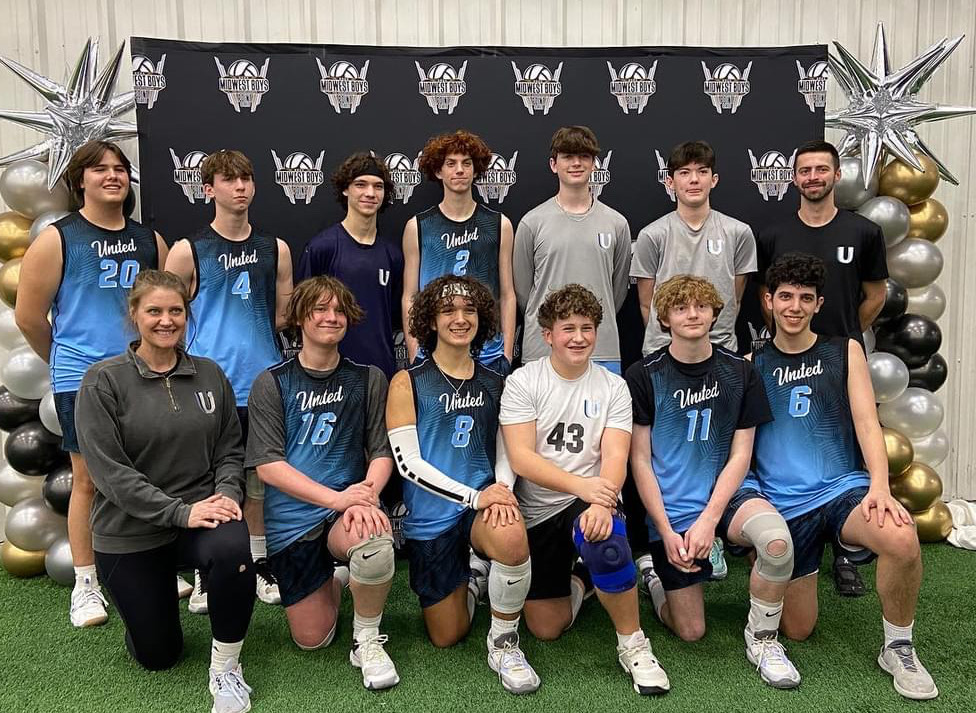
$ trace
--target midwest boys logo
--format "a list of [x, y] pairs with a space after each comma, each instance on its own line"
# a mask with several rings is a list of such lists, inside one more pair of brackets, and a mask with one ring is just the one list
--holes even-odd
[[485, 202], [494, 201], [503, 203], [509, 190], [517, 181], [515, 166], [518, 154], [517, 149], [508, 161], [502, 156], [492, 153], [488, 168], [474, 183], [480, 195]]
[[749, 148], [749, 156], [752, 167], [749, 178], [754, 182], [765, 201], [769, 201], [771, 197], [775, 197], [777, 201], [781, 201], [792, 183], [793, 179], [796, 149], [788, 160], [781, 152], [774, 150], [766, 151], [757, 162], [754, 152]]
[[611, 181], [611, 176], [609, 168], [612, 155], [612, 150], [608, 150], [606, 155], [602, 160], [598, 157], [594, 157], [594, 167], [588, 183], [591, 194], [595, 199], [599, 197], [603, 189]]
[[363, 66], [358, 70], [353, 64], [344, 60], [336, 61], [327, 69], [317, 56], [316, 61], [320, 74], [319, 88], [328, 98], [331, 105], [338, 115], [344, 110], [348, 110], [351, 115], [355, 113], [362, 99], [369, 92], [369, 85], [366, 79], [370, 61], [366, 60]]
[[523, 73], [513, 60], [512, 65], [515, 76], [515, 94], [521, 98], [525, 107], [531, 116], [540, 110], [543, 115], [547, 115], [557, 97], [561, 94], [562, 88], [560, 78], [563, 62], [559, 64], [554, 72], [543, 64], [530, 64]]
[[173, 149], [169, 149], [174, 168], [173, 173], [173, 180], [180, 187], [190, 204], [194, 204], [199, 200], [203, 200], [205, 204], [209, 204], [211, 198], [205, 195], [202, 183], [201, 165], [207, 154], [201, 151], [195, 150], [189, 152], [181, 160]]
[[148, 109], [152, 109], [158, 97], [159, 92], [166, 88], [166, 77], [162, 74], [166, 58], [165, 52], [161, 57], [158, 64], [154, 66], [151, 60], [141, 55], [133, 55], [132, 60], [132, 78], [136, 104], [144, 105]]
[[658, 166], [657, 175], [657, 181], [664, 187], [672, 202], [676, 201], [674, 190], [668, 183], [668, 174], [667, 163], [658, 149], [654, 151]]
[[273, 149], [272, 156], [276, 167], [275, 180], [282, 188], [286, 196], [293, 205], [301, 199], [307, 206], [314, 197], [318, 186], [324, 182], [324, 174], [321, 168], [324, 157], [324, 150], [320, 152], [318, 158], [313, 162], [310, 156], [302, 152], [295, 152], [288, 155], [283, 162]]
[[459, 100], [466, 92], [466, 83], [464, 79], [467, 63], [466, 59], [461, 65], [460, 70], [456, 70], [452, 65], [445, 63], [438, 63], [433, 65], [426, 71], [422, 68], [419, 62], [415, 62], [419, 77], [419, 93], [425, 97], [429, 106], [435, 115], [443, 111], [452, 114], [457, 105]]
[[797, 90], [804, 98], [811, 112], [815, 112], [817, 108], [824, 108], [826, 104], [827, 82], [829, 78], [829, 69], [827, 61], [816, 61], [805, 70], [800, 61], [796, 59], [796, 65], [799, 77], [797, 85]]
[[744, 71], [739, 69], [736, 65], [729, 63], [720, 64], [713, 71], [709, 69], [705, 62], [701, 61], [703, 71], [705, 79], [703, 87], [704, 93], [710, 97], [713, 106], [720, 115], [725, 109], [734, 114], [741, 104], [743, 97], [749, 93], [751, 88], [749, 77], [752, 65], [751, 60], [746, 66]]
[[657, 67], [656, 60], [646, 68], [638, 63], [627, 63], [618, 72], [608, 60], [607, 65], [611, 78], [609, 84], [611, 94], [616, 97], [618, 103], [624, 114], [629, 114], [632, 110], [641, 115], [650, 98], [656, 91], [655, 75]]
[[394, 184], [394, 198], [404, 204], [408, 203], [416, 186], [422, 182], [422, 175], [419, 169], [420, 151], [412, 161], [405, 155], [401, 153], [390, 153], [384, 160], [391, 175], [391, 179]]
[[220, 74], [218, 85], [219, 89], [225, 94], [236, 112], [240, 113], [242, 108], [247, 108], [252, 114], [258, 108], [264, 94], [270, 90], [270, 83], [266, 76], [270, 61], [267, 57], [259, 70], [251, 61], [244, 59], [235, 60], [225, 69], [219, 58], [215, 57], [215, 62]]

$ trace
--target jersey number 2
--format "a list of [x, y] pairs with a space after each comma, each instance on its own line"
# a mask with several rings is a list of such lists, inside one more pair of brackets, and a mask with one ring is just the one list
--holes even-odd
[[457, 276], [464, 276], [466, 273], [466, 268], [470, 255], [470, 251], [466, 249], [457, 252], [455, 258], [455, 263], [453, 269], [453, 274]]

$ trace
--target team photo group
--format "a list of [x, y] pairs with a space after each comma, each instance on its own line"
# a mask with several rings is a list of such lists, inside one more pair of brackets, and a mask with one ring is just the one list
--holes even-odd
[[[672, 685], [640, 618], [639, 591], [648, 597], [658, 622], [683, 641], [696, 642], [706, 632], [705, 585], [727, 573], [726, 555], [741, 557], [750, 568], [743, 655], [764, 683], [779, 690], [800, 687], [805, 665], [786, 646], [811, 636], [818, 619], [818, 572], [828, 550], [839, 593], [864, 594], [857, 565], [874, 561], [882, 616], [877, 663], [906, 699], [934, 699], [939, 691], [912, 644], [923, 560], [912, 516], [889, 492], [888, 463], [862, 338], [882, 309], [887, 275], [883, 232], [867, 218], [834, 206], [841, 161], [833, 145], [818, 139], [798, 147], [792, 167], [799, 212], [758, 230], [709, 206], [722, 161], [707, 142], [693, 139], [672, 148], [665, 170], [676, 208], [640, 229], [635, 241], [625, 217], [595, 196], [589, 185], [602, 149], [587, 126], [564, 126], [552, 136], [549, 158], [555, 193], [517, 222], [475, 200], [471, 188], [488, 168], [492, 150], [464, 128], [429, 138], [417, 164], [425, 179], [442, 187], [442, 200], [399, 226], [384, 226], [380, 215], [394, 198], [394, 183], [382, 157], [353, 153], [335, 171], [331, 183], [346, 217], [317, 234], [296, 257], [273, 226], [251, 226], [255, 167], [244, 153], [228, 149], [209, 154], [200, 168], [213, 219], [192, 235], [162, 235], [130, 218], [132, 166], [119, 146], [99, 139], [79, 148], [65, 173], [78, 210], [41, 231], [23, 258], [15, 319], [32, 349], [47, 362], [73, 479], [67, 526], [76, 577], [67, 618], [74, 627], [92, 627], [119, 616], [130, 656], [150, 671], [172, 668], [184, 652], [179, 599], [211, 622], [209, 688], [215, 713], [241, 713], [252, 706], [240, 659], [256, 600], [281, 607], [294, 645], [307, 652], [333, 644], [343, 596], [352, 600], [350, 661], [371, 691], [397, 686], [401, 677], [384, 644], [399, 633], [382, 622], [387, 599], [409, 596], [393, 587], [396, 567], [405, 567], [432, 647], [450, 647], [467, 636], [479, 604], [490, 610], [486, 664], [505, 691], [526, 695], [540, 688], [548, 672], [527, 660], [519, 639], [528, 635], [555, 647], [594, 594], [616, 635], [591, 643], [616, 659], [637, 695], [667, 694]], [[622, 365], [617, 317], [634, 283], [643, 322], [619, 326], [643, 334], [642, 360]], [[754, 286], [771, 338], [738, 344], [735, 326], [740, 304]], [[391, 516], [379, 497], [391, 480], [402, 486], [404, 559], [397, 559]], [[402, 324], [409, 367], [397, 370], [394, 333]], [[637, 511], [647, 538], [627, 537]], [[641, 499], [624, 513], [624, 485]]]

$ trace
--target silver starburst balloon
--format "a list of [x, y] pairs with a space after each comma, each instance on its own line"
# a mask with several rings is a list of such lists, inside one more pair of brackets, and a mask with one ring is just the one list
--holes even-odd
[[929, 156], [935, 163], [944, 179], [958, 186], [958, 180], [922, 141], [913, 128], [921, 124], [976, 113], [976, 107], [940, 105], [922, 102], [915, 98], [925, 83], [962, 41], [963, 35], [953, 39], [943, 38], [900, 69], [891, 72], [889, 52], [883, 25], [878, 23], [871, 69], [864, 65], [838, 42], [833, 42], [839, 56], [828, 55], [832, 77], [836, 79], [849, 100], [847, 108], [826, 115], [826, 125], [847, 130], [846, 135], [838, 148], [842, 155], [860, 155], [865, 185], [872, 176], [885, 150], [920, 171], [924, 171], [914, 152]]
[[0, 62], [28, 84], [48, 102], [43, 112], [0, 110], [0, 119], [6, 119], [46, 134], [48, 138], [28, 148], [0, 158], [0, 167], [22, 159], [37, 158], [48, 160], [48, 189], [53, 188], [61, 177], [73, 153], [87, 141], [95, 139], [120, 140], [137, 136], [137, 124], [116, 118], [135, 108], [135, 92], [115, 93], [124, 50], [124, 43], [101, 73], [97, 74], [98, 42], [97, 38], [89, 38], [67, 82], [62, 85], [10, 59], [0, 57]]

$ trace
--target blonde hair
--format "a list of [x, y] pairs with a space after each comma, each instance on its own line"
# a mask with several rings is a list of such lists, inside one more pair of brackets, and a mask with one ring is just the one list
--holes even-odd
[[288, 302], [285, 312], [285, 316], [287, 325], [301, 331], [302, 323], [311, 316], [315, 306], [324, 295], [333, 296], [337, 299], [339, 309], [346, 315], [347, 321], [350, 326], [360, 323], [365, 318], [365, 312], [358, 303], [354, 295], [343, 282], [333, 276], [316, 276], [304, 280], [297, 285]]
[[683, 305], [698, 302], [711, 305], [714, 311], [713, 320], [713, 326], [725, 304], [715, 287], [706, 278], [685, 274], [674, 276], [655, 289], [653, 303], [659, 324], [664, 332], [670, 332], [669, 328], [662, 320], [662, 316], [665, 320], [670, 309]]

